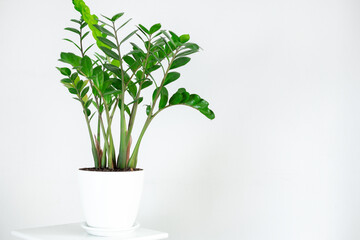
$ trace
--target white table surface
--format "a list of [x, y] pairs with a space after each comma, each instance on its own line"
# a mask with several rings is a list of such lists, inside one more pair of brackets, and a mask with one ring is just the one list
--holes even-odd
[[94, 236], [90, 235], [81, 227], [81, 223], [74, 223], [70, 224], [34, 228], [17, 230], [12, 232], [12, 235], [17, 237], [21, 239], [30, 240], [86, 240], [90, 239], [95, 240], [95, 239], [100, 240], [151, 240], [164, 239], [168, 237], [167, 233], [157, 231], [143, 228], [138, 229], [126, 236], [102, 237]]

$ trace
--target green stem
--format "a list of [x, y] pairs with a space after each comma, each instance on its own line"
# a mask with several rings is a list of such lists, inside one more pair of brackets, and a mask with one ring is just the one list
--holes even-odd
[[153, 103], [150, 111], [146, 121], [143, 127], [139, 137], [137, 141], [132, 154], [129, 161], [129, 167], [132, 168], [136, 168], [137, 163], [138, 153], [140, 145], [142, 138], [153, 118], [152, 114], [156, 104], [158, 98], [160, 94], [162, 88], [164, 84], [166, 78], [170, 70], [170, 68], [172, 64], [175, 59], [176, 55], [178, 52], [178, 50], [177, 49], [169, 64], [165, 74], [159, 87], [156, 95], [153, 101]]

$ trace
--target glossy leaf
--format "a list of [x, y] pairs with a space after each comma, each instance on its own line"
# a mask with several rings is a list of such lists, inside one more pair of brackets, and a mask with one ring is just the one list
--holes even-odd
[[155, 24], [150, 28], [149, 33], [152, 34], [159, 30], [161, 28], [161, 24], [160, 23], [156, 23], [158, 24]]
[[89, 77], [92, 76], [93, 71], [92, 66], [92, 62], [90, 58], [88, 56], [84, 56], [81, 61], [81, 70], [85, 75], [85, 76]]
[[65, 68], [57, 68], [60, 72], [62, 75], [69, 76], [71, 75], [71, 70], [68, 68], [63, 67]]
[[86, 95], [89, 90], [89, 86], [85, 88], [84, 88], [81, 93], [81, 98], [82, 98]]
[[178, 58], [174, 60], [170, 68], [170, 69], [174, 69], [185, 65], [191, 60], [189, 57], [180, 57], [182, 58]]
[[144, 32], [148, 34], [150, 34], [149, 30], [143, 26], [144, 25], [139, 24], [139, 28]]
[[150, 105], [146, 105], [146, 115], [150, 116], [149, 115], [151, 110], [151, 106]]
[[190, 39], [190, 35], [188, 34], [184, 34], [180, 36], [179, 39], [181, 43], [185, 43], [189, 41]]
[[169, 103], [171, 105], [175, 105], [180, 103], [182, 99], [182, 94], [178, 92], [177, 92], [170, 98]]
[[188, 101], [187, 99], [187, 104], [190, 105], [194, 105], [200, 101], [202, 99], [196, 94], [191, 94], [189, 97]]
[[176, 72], [170, 72], [166, 77], [164, 82], [164, 86], [165, 86], [170, 83], [175, 81], [176, 80], [180, 77], [180, 73]]
[[152, 85], [152, 81], [148, 80], [149, 81], [144, 81], [141, 86], [141, 89], [144, 89]]
[[68, 88], [68, 91], [72, 94], [77, 94], [77, 90], [74, 88]]
[[168, 99], [168, 92], [166, 88], [164, 86], [161, 90], [160, 94], [159, 109], [161, 109], [165, 107], [167, 103]]
[[81, 61], [81, 57], [78, 56], [74, 54], [69, 52], [69, 53], [62, 52], [60, 55], [60, 61], [70, 64], [75, 67], [80, 66]]
[[120, 17], [124, 15], [124, 12], [120, 12], [122, 13], [115, 14], [111, 19], [112, 22], [113, 20], [113, 22], [120, 18]]

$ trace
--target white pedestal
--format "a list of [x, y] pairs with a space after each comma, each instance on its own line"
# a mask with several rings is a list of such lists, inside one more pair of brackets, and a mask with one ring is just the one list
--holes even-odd
[[70, 224], [51, 226], [36, 228], [17, 230], [13, 231], [12, 235], [25, 240], [86, 240], [90, 239], [95, 240], [151, 240], [164, 239], [168, 238], [168, 234], [163, 232], [142, 228], [136, 230], [130, 234], [126, 236], [106, 237], [101, 237], [89, 235], [81, 226], [81, 223], [74, 223]]

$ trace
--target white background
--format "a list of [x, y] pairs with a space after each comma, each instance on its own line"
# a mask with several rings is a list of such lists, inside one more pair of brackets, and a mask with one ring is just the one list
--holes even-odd
[[[230, 239], [253, 240], [274, 239], [279, 240], [360, 239], [360, 67], [360, 2], [353, 0], [273, 0], [171, 1], [167, 0], [139, 1], [87, 1], [93, 13], [111, 15], [124, 10], [133, 19], [132, 26], [141, 23], [147, 26], [158, 22], [180, 34], [187, 33], [204, 49], [182, 70], [182, 76], [173, 86], [172, 91], [183, 86], [207, 99], [216, 114], [216, 120], [210, 121], [194, 110], [183, 107], [173, 108], [159, 115], [153, 122], [144, 138], [138, 164], [146, 170], [146, 180], [139, 218], [143, 226], [169, 232], [172, 240]], [[60, 51], [76, 51], [61, 38], [72, 36], [62, 28], [71, 25], [69, 19], [78, 17], [70, 1], [22, 1], [0, 0], [0, 107], [0, 239], [11, 239], [9, 232], [13, 229], [81, 221], [82, 217], [77, 190], [77, 168], [91, 166], [92, 160], [86, 126], [79, 106], [59, 82], [61, 77], [55, 68]], [[138, 115], [145, 115], [143, 106]]]

